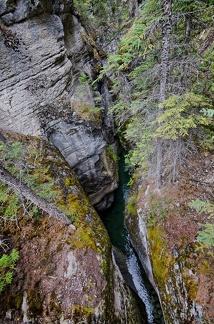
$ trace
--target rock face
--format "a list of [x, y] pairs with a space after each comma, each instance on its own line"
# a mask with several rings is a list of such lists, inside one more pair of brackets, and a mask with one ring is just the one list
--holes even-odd
[[[49, 198], [54, 205], [72, 219], [73, 224], [67, 226], [62, 222], [38, 210], [32, 215], [30, 209], [33, 206], [24, 199], [16, 205], [17, 214], [9, 220], [0, 218], [0, 238], [7, 242], [4, 252], [9, 253], [13, 247], [19, 252], [19, 256], [14, 273], [12, 284], [7, 286], [0, 296], [0, 323], [81, 323], [134, 323], [145, 323], [139, 315], [138, 306], [132, 293], [122, 278], [116, 265], [112, 260], [111, 247], [108, 236], [98, 215], [90, 204], [75, 175], [55, 149], [49, 143], [30, 137], [5, 134], [6, 138], [16, 142], [21, 142], [25, 153], [21, 158], [22, 164], [27, 162], [27, 167], [22, 170], [22, 181], [30, 181], [34, 189], [42, 186], [42, 192], [51, 187], [51, 194]], [[0, 207], [0, 213], [4, 216], [4, 207], [10, 204], [14, 194], [10, 191], [8, 197]], [[3, 252], [0, 246], [0, 258]]]
[[103, 138], [101, 128], [89, 121], [88, 121], [87, 125], [80, 120], [73, 118], [70, 123], [62, 121], [58, 123], [57, 128], [53, 129], [50, 135], [50, 139], [55, 146], [59, 149], [66, 160], [76, 173], [88, 196], [92, 204], [96, 206], [99, 210], [104, 209], [112, 202], [111, 196], [107, 197], [108, 194], [113, 192], [117, 187], [117, 182], [116, 163], [114, 162], [106, 149], [106, 143]]
[[[79, 178], [86, 191], [90, 195], [92, 203], [101, 208], [106, 208], [112, 201], [111, 192], [117, 187], [116, 168], [113, 161], [108, 171], [103, 160], [106, 145], [114, 143], [113, 125], [105, 113], [105, 100], [90, 86], [90, 82], [81, 84], [79, 80], [80, 75], [85, 75], [88, 81], [92, 80], [95, 62], [93, 55], [93, 49], [90, 39], [76, 17], [72, 13], [71, 1], [62, 0], [58, 1], [44, 1], [2, 1], [0, 5], [0, 51], [1, 55], [0, 66], [1, 71], [0, 82], [0, 127], [5, 130], [21, 133], [27, 135], [36, 135], [48, 137], [58, 148], [71, 166], [76, 168]], [[95, 101], [99, 102], [98, 107], [103, 107], [103, 115], [97, 114]]]
[[214, 318], [213, 306], [214, 302], [213, 295], [213, 262], [212, 251], [208, 249], [203, 250], [199, 249], [197, 238], [198, 232], [209, 219], [207, 213], [199, 213], [195, 210], [189, 207], [189, 203], [193, 200], [198, 199], [204, 201], [211, 201], [212, 197], [213, 177], [208, 176], [213, 172], [213, 154], [197, 154], [188, 161], [185, 172], [182, 175], [180, 180], [175, 184], [157, 191], [152, 181], [148, 182], [144, 180], [138, 188], [134, 190], [137, 195], [137, 213], [133, 214], [127, 211], [126, 218], [126, 224], [131, 236], [132, 243], [140, 259], [151, 282], [159, 295], [165, 320], [165, 323], [174, 323], [178, 324], [189, 323], [197, 323], [201, 321], [213, 322]]

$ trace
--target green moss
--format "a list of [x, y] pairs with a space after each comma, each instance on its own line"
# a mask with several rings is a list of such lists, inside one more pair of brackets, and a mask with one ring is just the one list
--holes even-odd
[[[72, 102], [72, 109], [81, 120], [87, 120], [93, 122], [99, 123], [101, 126], [101, 113], [102, 107], [100, 107], [101, 99], [100, 94], [96, 91], [95, 87], [94, 90], [90, 80], [87, 76], [82, 74], [79, 79], [79, 85], [75, 90], [74, 99]], [[88, 100], [92, 93], [93, 93], [94, 97], [93, 96], [93, 101], [89, 100]], [[88, 102], [91, 101], [91, 103]]]
[[93, 296], [89, 295], [88, 298], [89, 301], [93, 301], [94, 300]]
[[126, 206], [127, 211], [132, 214], [132, 215], [137, 216], [137, 210], [136, 206], [137, 198], [137, 194], [131, 194], [133, 195], [129, 196]]
[[49, 306], [50, 312], [54, 314], [58, 314], [58, 318], [60, 317], [62, 310], [60, 301], [57, 298], [54, 291], [53, 293], [52, 291], [50, 298]]
[[84, 102], [83, 100], [77, 100], [77, 99], [73, 101], [72, 106], [73, 109], [78, 116], [82, 118], [80, 119], [95, 121], [100, 121], [100, 108], [95, 107], [91, 106], [88, 102]]
[[64, 180], [64, 184], [66, 188], [67, 189], [68, 189], [72, 186], [76, 184], [76, 182], [74, 178], [72, 177], [66, 177]]
[[116, 153], [114, 151], [110, 146], [107, 146], [106, 149], [107, 152], [110, 156], [115, 162], [118, 162], [118, 157]]
[[169, 276], [168, 272], [170, 267], [170, 256], [167, 250], [166, 240], [166, 236], [164, 231], [158, 226], [154, 227], [150, 227], [148, 230], [148, 238], [150, 243], [151, 251], [151, 258], [153, 267], [154, 275], [157, 281], [160, 288], [164, 288], [167, 281], [168, 276]]
[[101, 266], [101, 268], [106, 278], [110, 278], [110, 262], [107, 262], [109, 261], [103, 259]]
[[[100, 219], [88, 200], [73, 173], [56, 151], [53, 150], [49, 144], [37, 139], [23, 137], [19, 139], [26, 148], [27, 152], [24, 158], [30, 168], [27, 172], [29, 182], [33, 188], [38, 185], [51, 184], [54, 193], [50, 200], [55, 206], [66, 214], [71, 217], [77, 229], [71, 235], [67, 235], [65, 239], [70, 248], [87, 250], [89, 248], [94, 250], [101, 256], [99, 261], [107, 283], [104, 293], [104, 299], [111, 301], [105, 305], [105, 312], [108, 312], [112, 304], [112, 297], [109, 296], [111, 287], [111, 247], [108, 235]], [[34, 218], [30, 219], [34, 227], [26, 233], [25, 239], [28, 240], [44, 236], [46, 230], [48, 231], [50, 224], [48, 217], [40, 217], [37, 222], [34, 222]], [[29, 313], [34, 317], [42, 313], [42, 302], [39, 290], [36, 288], [28, 293]], [[83, 318], [90, 323], [90, 317], [94, 310], [86, 305], [84, 306], [78, 306], [73, 308], [74, 313], [78, 320]], [[51, 293], [49, 308], [51, 313], [56, 314], [60, 318], [62, 311], [60, 300], [57, 299], [54, 293]], [[44, 254], [40, 261], [42, 267], [45, 267], [47, 274], [52, 274], [53, 268], [50, 266], [52, 258], [51, 253]], [[18, 222], [21, 229], [30, 224], [28, 214], [23, 215], [24, 213], [21, 205]], [[19, 236], [17, 225], [13, 221], [10, 226], [4, 224], [4, 230], [13, 235], [17, 238]], [[21, 307], [23, 298], [22, 293], [13, 298], [13, 308], [17, 309]], [[63, 247], [64, 241], [56, 246], [58, 253]], [[113, 169], [109, 167], [109, 154], [106, 159], [106, 163], [109, 168], [109, 173]], [[88, 302], [89, 306], [93, 300], [93, 296], [89, 295]], [[90, 225], [86, 221], [86, 217], [90, 220]], [[115, 164], [112, 158], [110, 164]], [[113, 313], [110, 309], [108, 313]], [[61, 230], [61, 224], [58, 229]], [[26, 206], [28, 207], [27, 201]]]
[[87, 248], [89, 247], [93, 249], [94, 250], [96, 250], [95, 237], [93, 232], [90, 227], [87, 227], [82, 224], [79, 224], [79, 226], [72, 237], [70, 243], [73, 247], [74, 248], [82, 249], [83, 248]]
[[23, 293], [19, 292], [20, 293], [17, 293], [14, 299], [15, 307], [17, 309], [19, 309], [21, 307], [23, 300]]
[[[171, 322], [171, 312], [168, 311], [168, 305], [170, 304], [171, 311], [177, 307], [172, 299], [174, 294], [183, 294], [183, 297], [187, 298], [188, 303], [195, 300], [197, 295], [198, 290], [198, 286], [197, 273], [201, 272], [203, 267], [203, 263], [199, 262], [198, 256], [194, 250], [194, 243], [190, 244], [191, 243], [187, 244], [187, 239], [185, 236], [179, 248], [179, 255], [177, 260], [171, 253], [167, 244], [166, 234], [159, 224], [158, 226], [154, 227], [149, 227], [148, 232], [148, 237], [150, 245], [151, 258], [152, 262], [154, 276], [158, 285], [162, 301], [162, 304], [164, 308], [167, 321]], [[183, 285], [182, 286], [178, 287], [177, 279], [174, 267], [175, 263], [180, 265], [180, 270], [182, 277]], [[170, 286], [174, 291], [172, 295], [166, 290], [166, 284], [170, 285]], [[204, 268], [207, 269], [208, 262], [204, 262]], [[187, 296], [183, 290], [183, 286], [184, 286], [187, 292]], [[191, 272], [188, 272], [190, 268]], [[193, 271], [194, 275], [191, 275]]]
[[85, 323], [86, 320], [88, 322], [86, 323], [91, 323], [91, 315], [94, 314], [94, 309], [87, 306], [77, 305], [79, 304], [74, 304], [70, 309], [71, 314], [72, 312], [72, 318], [77, 321], [79, 322], [82, 321]]
[[185, 275], [182, 276], [184, 283], [185, 281], [186, 290], [187, 288], [188, 295], [191, 300], [195, 300], [198, 289], [198, 283], [193, 280], [195, 279], [191, 276], [183, 276]]
[[156, 226], [157, 222], [165, 219], [168, 218], [171, 213], [175, 214], [175, 209], [173, 205], [172, 204], [172, 200], [167, 198], [168, 197], [164, 196], [160, 197], [152, 192], [150, 194], [148, 206], [147, 215], [147, 223], [148, 227]]
[[61, 243], [59, 243], [56, 248], [56, 252], [59, 253], [61, 251], [62, 251], [64, 245]]
[[42, 312], [42, 303], [39, 290], [40, 289], [36, 288], [29, 294], [28, 301], [29, 309], [29, 313], [34, 317], [41, 314]]
[[203, 259], [201, 263], [201, 271], [205, 274], [209, 274], [211, 270], [210, 264], [208, 260], [207, 259]]
[[56, 204], [58, 208], [64, 212], [67, 216], [71, 217], [72, 221], [76, 224], [74, 225], [78, 225], [79, 221], [84, 220], [85, 216], [89, 211], [89, 209], [86, 203], [78, 196], [70, 193], [66, 197], [62, 197]]

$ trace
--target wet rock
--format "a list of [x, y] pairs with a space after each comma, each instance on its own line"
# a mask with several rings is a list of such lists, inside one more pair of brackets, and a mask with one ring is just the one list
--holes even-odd
[[[122, 323], [145, 324], [147, 323], [147, 317], [145, 309], [145, 306], [135, 292], [134, 293], [135, 289], [131, 278], [127, 270], [123, 253], [114, 247], [112, 251], [112, 255], [114, 271], [114, 287], [115, 307], [117, 311], [118, 317], [122, 322]], [[126, 309], [127, 305], [129, 307], [130, 313], [128, 317], [120, 310], [122, 309]], [[128, 287], [132, 287], [134, 290], [127, 290]], [[127, 291], [129, 297], [127, 300]], [[128, 282], [128, 286], [124, 282]], [[121, 299], [122, 295], [124, 297]], [[131, 300], [131, 305], [130, 303]]]
[[137, 291], [134, 284], [132, 277], [128, 269], [126, 262], [126, 257], [118, 248], [114, 247], [113, 247], [112, 251], [113, 251], [114, 258], [118, 267], [119, 267], [120, 271], [123, 276], [123, 277], [131, 289], [137, 293]]

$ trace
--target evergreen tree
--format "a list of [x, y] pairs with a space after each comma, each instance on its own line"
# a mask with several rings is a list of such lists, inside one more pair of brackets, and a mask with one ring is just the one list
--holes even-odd
[[139, 14], [121, 42], [117, 54], [109, 57], [109, 64], [103, 70], [100, 77], [106, 73], [114, 80], [112, 90], [115, 95], [115, 103], [111, 110], [114, 115], [120, 132], [125, 138], [129, 144], [130, 149], [126, 159], [130, 166], [140, 166], [148, 174], [152, 174], [157, 179], [157, 185], [161, 186], [161, 179], [176, 180], [183, 161], [190, 151], [200, 146], [210, 147], [213, 134], [210, 125], [213, 111], [212, 100], [214, 62], [212, 45], [213, 33], [212, 24], [213, 6], [211, 2], [197, 1], [146, 0], [141, 4]]
[[[170, 39], [172, 27], [172, 0], [162, 0], [163, 12], [163, 18], [161, 23], [162, 31], [162, 39], [161, 60], [161, 64], [160, 83], [159, 106], [163, 103], [166, 98], [167, 85], [169, 68], [170, 43]], [[156, 172], [157, 186], [160, 187], [162, 182], [162, 169], [163, 157], [162, 140], [158, 137], [157, 148], [157, 163], [156, 161], [157, 168]], [[158, 112], [158, 118], [162, 113], [162, 108]]]

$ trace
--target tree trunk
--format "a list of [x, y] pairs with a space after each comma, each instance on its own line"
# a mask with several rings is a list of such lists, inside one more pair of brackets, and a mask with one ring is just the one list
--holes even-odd
[[18, 179], [5, 169], [1, 163], [0, 164], [0, 180], [15, 190], [19, 195], [23, 196], [34, 204], [40, 209], [56, 219], [61, 221], [65, 223], [66, 224], [72, 224], [71, 219], [70, 219], [62, 212], [61, 212], [55, 207], [44, 199], [37, 195], [27, 186], [21, 183]]
[[[169, 62], [170, 42], [170, 38], [172, 25], [171, 21], [172, 9], [172, 0], [162, 0], [164, 13], [163, 11], [162, 32], [162, 39], [161, 62], [160, 85], [159, 100], [159, 104], [163, 102], [166, 98], [167, 82], [169, 67]], [[156, 172], [157, 182], [157, 186], [159, 189], [162, 183], [163, 155], [163, 140], [159, 139], [158, 138], [157, 145], [157, 157]], [[158, 116], [162, 115], [162, 110], [158, 108]]]

